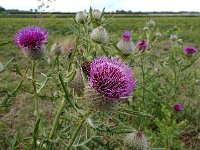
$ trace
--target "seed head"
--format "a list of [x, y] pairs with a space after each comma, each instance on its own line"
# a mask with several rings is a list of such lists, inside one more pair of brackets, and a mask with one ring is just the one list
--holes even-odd
[[99, 43], [105, 43], [108, 39], [108, 35], [104, 27], [100, 26], [92, 30], [91, 34], [90, 35], [92, 40]]

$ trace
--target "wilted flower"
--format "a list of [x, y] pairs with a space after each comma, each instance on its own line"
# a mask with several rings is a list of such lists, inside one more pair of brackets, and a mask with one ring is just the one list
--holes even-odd
[[108, 40], [108, 36], [107, 32], [104, 27], [100, 26], [92, 30], [91, 34], [90, 35], [92, 40], [99, 43], [104, 43]]
[[120, 40], [117, 44], [117, 46], [123, 53], [127, 54], [131, 54], [132, 53], [134, 49], [134, 45], [132, 40], [132, 36], [130, 32], [127, 31], [123, 32], [123, 33]]
[[75, 19], [78, 23], [82, 23], [86, 22], [86, 20], [88, 15], [86, 11], [79, 11], [81, 12], [77, 12], [75, 18]]
[[188, 46], [184, 48], [185, 55], [186, 54], [191, 55], [196, 53], [197, 51], [197, 49], [196, 48], [191, 46]]
[[127, 134], [127, 135], [124, 140], [124, 143], [128, 150], [146, 150], [150, 149], [148, 147], [148, 142], [146, 137], [143, 132], [139, 131], [135, 131], [137, 132]]
[[170, 36], [170, 40], [175, 41], [178, 39], [177, 35], [175, 34], [171, 34]]
[[96, 9], [94, 9], [92, 13], [93, 14], [93, 18], [98, 20], [99, 19], [100, 19], [102, 12], [100, 10]]
[[121, 98], [130, 96], [135, 86], [136, 82], [133, 77], [133, 75], [131, 69], [119, 59], [115, 58], [109, 58], [104, 56], [96, 59], [90, 64], [90, 72], [88, 86], [86, 86], [85, 93], [85, 99], [88, 100], [91, 105], [93, 105], [89, 107], [93, 107], [98, 110], [109, 110], [115, 102], [119, 102]]
[[174, 111], [178, 112], [182, 111], [183, 107], [183, 105], [182, 104], [177, 102], [178, 103], [175, 103], [173, 107], [174, 109]]
[[58, 42], [54, 43], [51, 47], [51, 52], [57, 55], [61, 55], [64, 51], [64, 48], [62, 44]]
[[74, 39], [69, 38], [65, 40], [62, 44], [65, 52], [69, 54], [72, 52], [75, 46], [75, 42]]
[[136, 45], [136, 47], [138, 50], [143, 52], [144, 51], [148, 48], [148, 45], [147, 40], [142, 39], [144, 40], [139, 40]]
[[36, 60], [37, 59], [42, 57], [45, 49], [45, 43], [46, 43], [48, 38], [48, 34], [46, 30], [45, 29], [38, 26], [27, 26], [17, 31], [14, 36], [14, 41], [16, 45], [24, 51], [26, 55], [32, 59]]
[[151, 27], [156, 25], [155, 21], [153, 20], [149, 20], [148, 23], [149, 27], [150, 25]]

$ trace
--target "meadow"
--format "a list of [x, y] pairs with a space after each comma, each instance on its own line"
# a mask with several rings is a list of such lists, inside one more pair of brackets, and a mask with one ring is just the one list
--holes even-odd
[[[88, 37], [87, 30], [82, 29], [80, 25], [75, 23], [73, 18], [57, 18], [53, 16], [46, 18], [39, 16], [36, 18], [0, 18], [0, 62], [5, 65], [10, 60], [6, 68], [0, 75], [0, 149], [30, 149], [31, 145], [35, 149], [111, 149], [122, 150], [127, 148], [123, 140], [127, 133], [135, 131], [142, 131], [147, 137], [150, 149], [161, 150], [180, 150], [185, 149], [198, 150], [200, 146], [200, 68], [199, 51], [194, 56], [190, 57], [185, 56], [183, 50], [184, 46], [191, 45], [199, 49], [200, 47], [200, 17], [178, 16], [119, 17], [105, 16], [110, 20], [105, 23], [105, 27], [110, 37], [109, 43], [104, 45], [94, 44]], [[88, 109], [82, 101], [83, 97], [76, 93], [76, 87], [71, 88], [70, 85], [76, 77], [74, 74], [85, 60], [92, 60], [96, 57], [101, 55], [116, 56], [122, 59], [132, 68], [137, 84], [131, 97], [129, 97], [128, 102], [123, 102], [118, 105], [108, 112], [90, 112], [90, 117], [86, 116], [83, 112]], [[13, 44], [13, 37], [16, 31], [28, 25], [38, 25], [46, 28], [49, 34], [47, 49], [47, 53], [44, 59], [36, 62], [35, 78], [37, 79], [36, 85], [39, 91], [37, 96], [41, 113], [40, 120], [34, 113], [34, 91], [32, 86], [31, 67], [31, 61], [24, 56], [22, 51]], [[143, 53], [137, 53], [137, 49], [132, 55], [123, 55], [116, 46], [116, 42], [120, 40], [121, 34], [125, 31], [129, 31], [132, 35], [132, 39], [135, 45], [139, 39], [145, 39], [149, 38], [150, 43], [148, 50]], [[65, 50], [65, 54], [59, 57], [51, 56], [51, 62], [47, 63], [51, 47], [56, 42], [61, 42], [65, 43], [69, 39], [76, 43], [74, 50], [75, 52], [70, 53]], [[73, 100], [71, 105], [67, 104], [66, 105], [59, 117], [58, 124], [52, 133], [52, 125], [57, 111], [63, 99], [68, 99], [62, 83], [62, 76], [70, 96]], [[173, 111], [173, 107], [176, 102], [183, 103], [183, 110], [180, 112]], [[148, 26], [148, 21], [153, 19], [157, 24], [147, 32], [144, 27]], [[86, 51], [82, 54], [78, 53], [78, 49], [82, 48]], [[170, 39], [170, 35], [177, 35], [177, 39]], [[106, 49], [101, 52], [97, 51], [100, 49]], [[158, 32], [162, 35], [156, 36]]]

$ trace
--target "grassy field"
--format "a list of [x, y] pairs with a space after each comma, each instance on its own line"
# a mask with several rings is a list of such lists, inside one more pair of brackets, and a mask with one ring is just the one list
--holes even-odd
[[[159, 63], [163, 65], [161, 71], [163, 75], [159, 75], [152, 79], [149, 83], [152, 86], [146, 86], [165, 102], [158, 103], [156, 97], [150, 94], [149, 98], [153, 99], [152, 103], [137, 108], [140, 103], [139, 101], [130, 106], [140, 112], [143, 108], [146, 114], [151, 114], [151, 117], [139, 114], [140, 116], [133, 119], [125, 114], [120, 115], [116, 113], [119, 118], [127, 123], [137, 128], [142, 128], [146, 134], [150, 136], [151, 140], [155, 140], [150, 145], [155, 148], [159, 147], [167, 150], [166, 147], [175, 150], [181, 148], [198, 150], [200, 146], [199, 134], [200, 128], [200, 111], [199, 113], [200, 103], [199, 86], [195, 84], [195, 79], [191, 79], [194, 75], [198, 79], [200, 79], [199, 58], [192, 68], [183, 73], [179, 72], [178, 77], [180, 79], [179, 84], [178, 94], [177, 98], [182, 101], [186, 101], [187, 107], [184, 113], [176, 115], [170, 112], [166, 101], [170, 98], [171, 86], [166, 84], [170, 80], [172, 79], [170, 70], [162, 61], [169, 63], [167, 59], [169, 54], [173, 48], [168, 40], [170, 35], [171, 34], [175, 34], [184, 41], [183, 47], [187, 45], [192, 45], [195, 47], [200, 48], [200, 16], [190, 17], [182, 17], [150, 16], [148, 17], [112, 17], [112, 23], [107, 26], [107, 30], [114, 40], [118, 41], [123, 31], [130, 31], [133, 36], [133, 41], [136, 43], [138, 39], [143, 39], [145, 36], [143, 28], [147, 26], [147, 22], [151, 19], [155, 20], [156, 24], [156, 30], [153, 32], [160, 32], [162, 37], [154, 48], [153, 50], [153, 54], [148, 57], [146, 61], [149, 62], [154, 61], [156, 65]], [[13, 58], [12, 62], [14, 65], [8, 69], [10, 70], [0, 74], [0, 81], [2, 81], [0, 87], [0, 100], [10, 92], [18, 85], [21, 78], [17, 71], [17, 67], [20, 67], [24, 74], [26, 68], [32, 67], [30, 61], [26, 61], [20, 49], [17, 48], [13, 43], [13, 36], [16, 31], [21, 28], [30, 25], [39, 25], [46, 28], [49, 32], [48, 49], [50, 49], [51, 45], [56, 41], [62, 41], [73, 37], [70, 28], [74, 23], [73, 18], [57, 18], [52, 17], [48, 18], [0, 18], [0, 62], [5, 63]], [[31, 106], [33, 105], [32, 96], [28, 95], [32, 87], [27, 79], [23, 84], [23, 88], [18, 92], [18, 96], [12, 99], [12, 106], [6, 109], [0, 110], [0, 143], [7, 149], [9, 144], [16, 144], [14, 140], [19, 136], [21, 136], [19, 143], [26, 143], [26, 136], [31, 134], [29, 130], [33, 130], [34, 116], [28, 114], [27, 112], [33, 112], [34, 110]], [[43, 124], [48, 124], [45, 131], [49, 129], [55, 114], [56, 108], [56, 103], [51, 103], [52, 99], [48, 101], [41, 101], [40, 105], [43, 110]], [[50, 67], [46, 67], [46, 60], [43, 60], [37, 63], [38, 69], [36, 73], [40, 80], [42, 80], [40, 73], [47, 71]], [[134, 63], [135, 70], [135, 75], [138, 81], [142, 79], [140, 69], [140, 60], [136, 59]], [[141, 96], [139, 92], [142, 88], [139, 87], [134, 96]], [[51, 90], [47, 90], [47, 94], [52, 95]], [[174, 139], [174, 143], [171, 148], [167, 143], [173, 143]], [[173, 117], [177, 120], [174, 122], [170, 120]], [[162, 110], [153, 110], [157, 108], [162, 107]], [[181, 131], [180, 135], [173, 130]], [[22, 146], [28, 148], [28, 143]], [[31, 74], [31, 70], [29, 69], [27, 74]], [[160, 113], [160, 117], [157, 117], [156, 113]], [[113, 137], [118, 141], [120, 137]], [[152, 68], [150, 68], [147, 63], [147, 70]], [[144, 123], [144, 119], [150, 119]], [[114, 141], [111, 145], [117, 145]], [[128, 118], [124, 119], [121, 119], [123, 116]], [[54, 85], [54, 81], [49, 84]], [[187, 81], [187, 77], [191, 78]], [[149, 97], [147, 93], [145, 97]], [[155, 133], [150, 132], [155, 130]], [[55, 86], [58, 86], [56, 82]], [[8, 135], [4, 138], [7, 133]]]

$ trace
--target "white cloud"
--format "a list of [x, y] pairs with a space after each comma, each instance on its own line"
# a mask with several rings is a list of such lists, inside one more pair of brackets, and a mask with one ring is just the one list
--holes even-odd
[[[69, 12], [73, 11], [74, 12], [86, 9], [87, 11], [91, 5], [93, 8], [97, 8], [101, 10], [105, 7], [107, 11], [123, 10], [142, 11], [194, 11], [200, 11], [200, 1], [196, 0], [57, 0], [51, 4], [49, 9], [46, 10], [51, 11], [60, 11]], [[35, 9], [37, 8], [39, 4], [37, 0], [0, 0], [0, 5], [7, 9], [19, 9], [26, 10]]]

